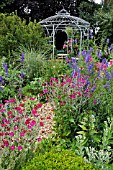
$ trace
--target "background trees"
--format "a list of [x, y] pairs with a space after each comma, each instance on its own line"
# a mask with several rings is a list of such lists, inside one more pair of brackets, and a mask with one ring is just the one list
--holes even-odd
[[0, 12], [6, 13], [4, 12], [6, 12], [10, 13], [16, 10], [19, 17], [24, 18], [28, 21], [26, 22], [29, 23], [29, 20], [34, 21], [35, 18], [38, 23], [38, 21], [48, 17], [54, 15], [60, 10], [64, 7], [65, 9], [69, 11], [71, 15], [77, 16], [86, 20], [86, 21], [90, 22], [92, 28], [95, 29], [96, 26], [100, 28], [99, 33], [98, 32], [99, 37], [105, 37], [109, 36], [112, 41], [113, 29], [113, 11], [112, 13], [113, 5], [113, 0], [102, 0], [102, 5], [97, 4], [92, 0], [91, 1], [87, 0], [41, 0], [3, 0], [5, 1], [0, 1]]
[[[87, 12], [93, 12], [90, 10], [88, 8], [87, 2], [88, 4], [97, 5], [93, 2], [90, 2], [87, 0], [86, 1], [82, 0], [42, 0], [44, 1], [38, 0], [8, 0], [4, 0], [4, 2], [0, 2], [0, 11], [3, 12], [11, 12], [17, 10], [18, 15], [22, 18], [24, 18], [28, 19], [30, 17], [32, 20], [37, 19], [37, 21], [41, 19], [43, 19], [56, 14], [56, 13], [64, 7], [67, 10], [72, 14], [70, 15], [79, 16], [81, 11], [83, 11], [82, 16], [84, 16], [84, 14], [85, 10], [87, 14]], [[86, 3], [86, 6], [81, 5], [82, 3]], [[80, 12], [80, 8], [82, 9]], [[86, 10], [88, 9], [88, 11]]]

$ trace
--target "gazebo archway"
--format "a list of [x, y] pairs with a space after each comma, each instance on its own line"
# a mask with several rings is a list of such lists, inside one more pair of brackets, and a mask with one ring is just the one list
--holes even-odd
[[58, 30], [55, 34], [55, 45], [57, 50], [62, 50], [63, 48], [64, 42], [68, 40], [68, 37], [65, 31], [61, 30]]
[[82, 43], [83, 41], [83, 37], [87, 32], [87, 38], [89, 38], [89, 33], [90, 23], [80, 18], [73, 16], [71, 16], [69, 12], [68, 12], [64, 9], [63, 9], [60, 11], [55, 15], [47, 18], [41, 21], [40, 23], [45, 29], [47, 33], [47, 37], [48, 36], [52, 38], [53, 50], [53, 57], [54, 59], [55, 45], [55, 36], [59, 30], [63, 32], [65, 32], [66, 28], [67, 27], [71, 27], [73, 31], [76, 30], [78, 30], [80, 34], [80, 48], [79, 50], [81, 54]]

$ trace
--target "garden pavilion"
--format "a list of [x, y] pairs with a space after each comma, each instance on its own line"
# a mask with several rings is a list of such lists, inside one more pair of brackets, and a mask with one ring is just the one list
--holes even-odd
[[[44, 28], [46, 32], [47, 36], [51, 37], [52, 40], [51, 40], [53, 47], [53, 58], [54, 60], [55, 50], [55, 35], [59, 30], [65, 32], [66, 28], [67, 27], [71, 27], [73, 31], [75, 30], [79, 31], [80, 35], [80, 48], [79, 50], [81, 53], [82, 43], [85, 35], [89, 40], [89, 33], [90, 23], [80, 18], [73, 16], [71, 16], [69, 12], [67, 10], [63, 9], [61, 10], [55, 15], [47, 18], [39, 22]], [[72, 36], [73, 38], [73, 34], [72, 32]], [[60, 36], [59, 38], [61, 38]]]

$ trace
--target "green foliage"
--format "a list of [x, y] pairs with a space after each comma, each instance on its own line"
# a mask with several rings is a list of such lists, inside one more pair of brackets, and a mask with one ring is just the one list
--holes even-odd
[[[13, 62], [14, 58], [13, 54], [14, 52], [18, 52], [20, 46], [23, 46], [29, 49], [39, 50], [41, 50], [39, 51], [48, 49], [47, 40], [45, 37], [44, 33], [41, 26], [36, 21], [32, 22], [28, 22], [30, 23], [27, 25], [25, 20], [22, 21], [18, 16], [12, 13], [13, 14], [0, 14], [0, 40], [1, 38], [0, 45], [0, 56], [5, 56], [8, 60], [10, 56], [10, 61]], [[11, 58], [12, 56], [12, 60]]]
[[65, 170], [76, 170], [74, 169], [79, 170], [86, 170], [84, 169], [88, 170], [92, 170], [90, 169], [94, 170], [94, 168], [91, 164], [87, 164], [83, 159], [83, 158], [76, 156], [74, 152], [70, 150], [57, 150], [54, 148], [48, 152], [44, 152], [46, 153], [44, 154], [37, 153], [35, 157], [25, 165], [27, 166], [21, 169], [24, 170], [33, 170], [31, 169], [38, 170], [36, 169], [41, 170], [41, 169], [46, 170], [53, 170], [51, 169], [58, 170], [60, 169]]
[[0, 76], [2, 77], [2, 81], [0, 83], [0, 100], [4, 101], [6, 99], [12, 98], [16, 96], [17, 96], [19, 88], [21, 88], [23, 83], [23, 82], [20, 78], [20, 76], [21, 70], [19, 70], [15, 67], [14, 69], [13, 64], [8, 66], [8, 73], [6, 73], [3, 67], [3, 63], [5, 63], [5, 60], [2, 60], [0, 64]]
[[81, 129], [79, 129], [81, 130], [76, 133], [79, 134], [83, 136], [84, 142], [83, 141], [84, 146], [90, 146], [88, 145], [92, 146], [96, 146], [98, 145], [100, 141], [97, 130], [96, 129], [95, 122], [96, 124], [95, 114], [92, 110], [90, 111], [88, 111], [84, 113], [84, 116], [80, 124], [79, 125]]
[[113, 37], [112, 39], [113, 35], [113, 6], [110, 6], [106, 11], [105, 8], [103, 8], [97, 11], [96, 15], [95, 16], [96, 20], [98, 21], [98, 25], [100, 28], [99, 32], [98, 33], [98, 37], [101, 41], [102, 38], [106, 40], [108, 38], [110, 38], [110, 43], [113, 43]]
[[45, 76], [44, 76], [46, 80], [48, 80], [52, 77], [59, 78], [57, 77], [62, 76], [62, 74], [70, 74], [71, 73], [71, 69], [70, 68], [65, 61], [61, 60], [49, 60], [45, 66], [45, 71], [46, 69], [45, 74]]
[[25, 75], [25, 78], [28, 83], [34, 79], [34, 78], [38, 78], [45, 75], [45, 65], [47, 61], [46, 60], [46, 53], [45, 55], [43, 51], [39, 51], [29, 50], [26, 49], [22, 51], [24, 51], [24, 56], [25, 58], [21, 65], [21, 67]]
[[87, 1], [83, 1], [82, 3], [81, 1], [79, 8], [78, 7], [79, 13], [79, 17], [87, 21], [92, 25], [90, 26], [94, 26], [96, 22], [95, 17], [94, 17], [96, 13], [96, 12], [101, 6], [93, 1], [93, 2], [88, 1], [87, 3]]

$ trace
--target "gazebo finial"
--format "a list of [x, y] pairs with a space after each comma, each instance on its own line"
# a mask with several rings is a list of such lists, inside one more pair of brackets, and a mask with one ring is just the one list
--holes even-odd
[[70, 15], [70, 13], [66, 10], [65, 10], [64, 6], [63, 9], [58, 12], [57, 15]]

